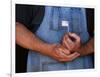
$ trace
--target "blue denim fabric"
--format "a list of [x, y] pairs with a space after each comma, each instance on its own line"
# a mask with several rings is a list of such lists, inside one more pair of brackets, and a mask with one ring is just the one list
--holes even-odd
[[[74, 8], [58, 7], [51, 7], [47, 6], [49, 7], [45, 7], [45, 13], [44, 18], [38, 30], [37, 30], [36, 34], [39, 38], [48, 43], [60, 43], [64, 34], [68, 32], [74, 32], [78, 34], [81, 38], [81, 40], [83, 44], [87, 42], [89, 38], [89, 33], [88, 35], [86, 21], [85, 9], [81, 8]], [[88, 56], [80, 57], [76, 59], [71, 62], [60, 63], [53, 59], [47, 56], [45, 56], [30, 50], [29, 54], [28, 54], [27, 71], [27, 72], [40, 71], [44, 71], [61, 70], [77, 69], [81, 69], [92, 68], [93, 66], [93, 65], [92, 61], [91, 56]], [[67, 26], [61, 26], [61, 21], [64, 20], [65, 20], [69, 22], [69, 25], [67, 28]], [[69, 29], [68, 31], [68, 28], [69, 26]]]

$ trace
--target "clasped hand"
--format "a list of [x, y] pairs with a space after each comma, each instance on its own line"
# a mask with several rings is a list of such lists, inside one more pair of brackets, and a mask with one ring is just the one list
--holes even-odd
[[80, 38], [77, 34], [73, 33], [67, 33], [63, 36], [61, 44], [52, 44], [51, 48], [52, 50], [51, 49], [52, 53], [50, 56], [58, 61], [62, 62], [66, 62], [71, 61], [75, 59], [81, 55], [77, 52], [81, 45]]

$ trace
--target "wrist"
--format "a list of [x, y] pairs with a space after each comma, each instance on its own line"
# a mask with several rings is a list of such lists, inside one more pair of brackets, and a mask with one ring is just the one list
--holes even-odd
[[77, 52], [80, 53], [80, 56], [86, 56], [87, 54], [87, 52], [84, 46], [81, 46], [78, 50]]
[[46, 43], [42, 43], [42, 44], [38, 46], [37, 51], [42, 54], [48, 56], [49, 53], [50, 55], [51, 44]]

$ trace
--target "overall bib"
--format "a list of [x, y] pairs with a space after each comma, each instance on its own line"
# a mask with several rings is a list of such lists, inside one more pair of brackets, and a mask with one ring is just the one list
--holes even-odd
[[[39, 38], [48, 43], [61, 43], [62, 37], [63, 37], [65, 33], [69, 32], [73, 32], [79, 35], [81, 39], [82, 44], [86, 43], [89, 39], [89, 35], [87, 31], [86, 18], [85, 9], [81, 8], [74, 8], [58, 7], [51, 7], [47, 6], [46, 8], [45, 6], [45, 12], [43, 20], [41, 24], [40, 25], [40, 26], [37, 31], [36, 34], [38, 37]], [[30, 50], [28, 54], [27, 68], [27, 72], [43, 71], [47, 71], [62, 70], [78, 69], [82, 69], [93, 68], [93, 65], [91, 56], [88, 56], [80, 57], [70, 62], [67, 62], [61, 63], [47, 56], [41, 55], [41, 54]]]

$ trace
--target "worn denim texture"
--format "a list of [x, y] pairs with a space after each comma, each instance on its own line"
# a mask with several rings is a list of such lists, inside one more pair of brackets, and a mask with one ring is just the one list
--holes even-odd
[[[81, 41], [83, 45], [84, 44], [89, 40], [89, 35], [87, 31], [87, 30], [86, 18], [85, 9], [81, 8], [74, 8], [58, 7], [51, 7], [47, 6], [46, 8], [45, 6], [45, 14], [42, 22], [39, 28], [36, 33], [37, 36], [44, 41], [48, 43], [60, 43], [64, 34], [68, 32], [74, 32], [80, 36], [81, 37]], [[92, 56], [88, 56], [80, 57], [76, 59], [71, 62], [67, 62], [63, 63], [58, 62], [55, 60], [47, 56], [41, 55], [41, 54], [30, 50], [28, 55], [27, 68], [27, 72], [42, 71], [47, 71], [62, 70], [79, 69], [86, 69], [91, 68], [93, 67], [93, 63], [91, 57]], [[67, 21], [69, 22], [69, 26], [61, 26], [61, 22], [62, 20]]]

